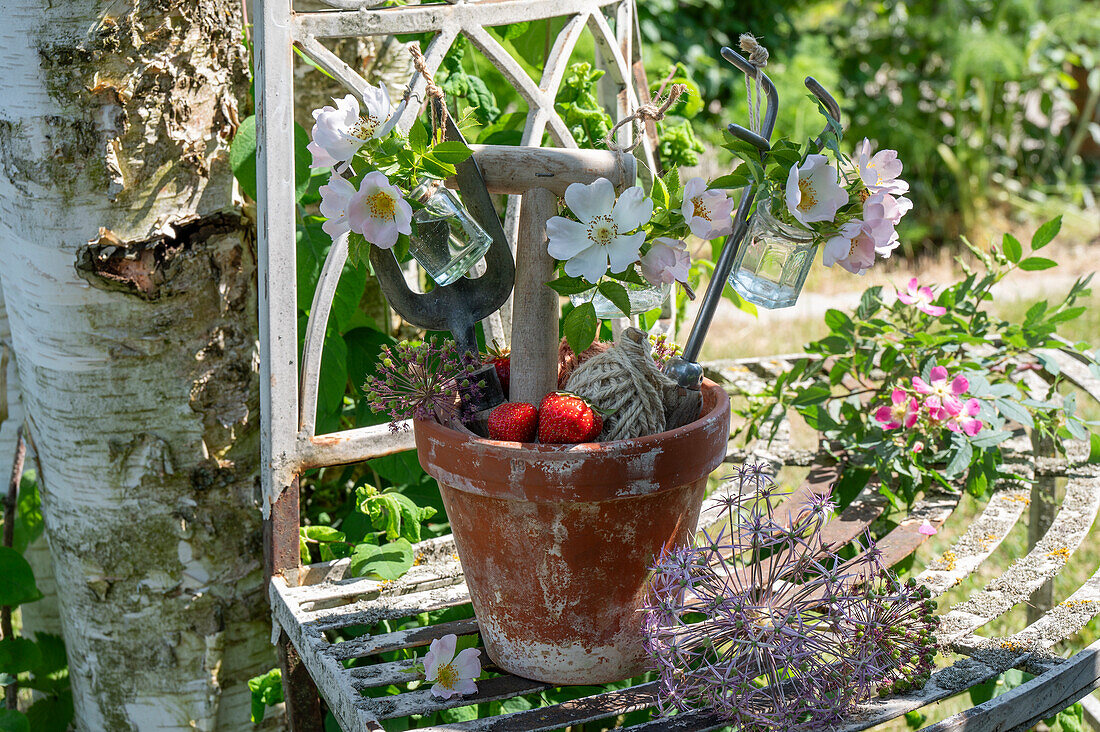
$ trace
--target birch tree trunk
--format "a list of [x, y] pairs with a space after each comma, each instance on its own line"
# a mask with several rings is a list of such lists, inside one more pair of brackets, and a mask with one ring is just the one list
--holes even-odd
[[233, 206], [227, 151], [248, 86], [238, 0], [6, 0], [0, 30], [0, 274], [22, 383], [23, 404], [41, 463], [40, 483], [68, 653], [79, 730], [236, 730], [248, 727], [247, 678], [274, 666], [262, 572], [262, 532], [256, 504], [258, 455], [254, 247], [251, 227]]

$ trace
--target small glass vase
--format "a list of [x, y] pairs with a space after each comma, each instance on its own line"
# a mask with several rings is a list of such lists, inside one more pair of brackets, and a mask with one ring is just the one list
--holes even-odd
[[778, 220], [771, 212], [772, 200], [762, 200], [758, 205], [750, 221], [746, 235], [736, 255], [728, 282], [744, 299], [769, 309], [787, 308], [795, 304], [814, 261], [818, 243], [813, 232], [800, 226], [793, 226]]
[[414, 232], [410, 239], [410, 254], [439, 286], [445, 286], [463, 277], [483, 256], [491, 245], [491, 237], [472, 216], [453, 192], [446, 188], [440, 180], [427, 179], [419, 183], [409, 195], [410, 199], [421, 203], [423, 207], [413, 212]]
[[570, 302], [575, 307], [587, 302], [592, 302], [597, 318], [611, 318], [624, 317], [646, 312], [662, 306], [669, 294], [671, 288], [669, 284], [654, 285], [618, 282], [627, 290], [630, 306], [630, 313], [622, 313], [614, 303], [594, 288], [581, 293], [570, 295]]

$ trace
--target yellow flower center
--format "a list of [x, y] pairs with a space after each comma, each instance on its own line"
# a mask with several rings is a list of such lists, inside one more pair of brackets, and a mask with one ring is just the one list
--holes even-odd
[[702, 196], [697, 196], [692, 199], [692, 202], [694, 207], [693, 214], [696, 217], [700, 217], [708, 221], [711, 221], [711, 212], [702, 200]]
[[370, 139], [381, 123], [381, 121], [368, 114], [366, 117], [361, 116], [355, 125], [351, 128], [351, 134], [355, 137], [362, 139]]
[[818, 201], [815, 191], [811, 183], [808, 179], [800, 179], [798, 182], [800, 193], [800, 201], [797, 207], [801, 211], [805, 212], [817, 205]]
[[618, 234], [618, 228], [610, 216], [602, 215], [594, 218], [590, 223], [588, 229], [587, 236], [592, 242], [601, 246], [608, 246]]
[[892, 415], [896, 421], [900, 422], [904, 420], [908, 413], [908, 402], [902, 402], [902, 403], [892, 405]]
[[391, 219], [395, 218], [396, 203], [392, 195], [385, 191], [380, 190], [367, 197], [367, 206], [372, 217], [378, 219]]
[[437, 668], [436, 673], [436, 682], [448, 690], [453, 690], [459, 680], [458, 674], [452, 664], [446, 664]]

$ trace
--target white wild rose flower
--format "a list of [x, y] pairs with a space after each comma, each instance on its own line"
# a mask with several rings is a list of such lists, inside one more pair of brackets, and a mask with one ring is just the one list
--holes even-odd
[[548, 251], [554, 258], [565, 261], [565, 272], [571, 276], [580, 276], [592, 283], [597, 282], [609, 269], [614, 273], [622, 272], [629, 266], [638, 261], [640, 248], [645, 239], [645, 231], [634, 231], [649, 221], [653, 210], [653, 201], [646, 197], [640, 185], [629, 188], [616, 200], [613, 184], [607, 178], [600, 178], [591, 184], [572, 183], [566, 190], [565, 200], [570, 210], [580, 221], [575, 221], [559, 216], [552, 217], [547, 223]]
[[327, 184], [319, 187], [321, 201], [319, 206], [321, 215], [327, 218], [321, 227], [334, 241], [340, 236], [349, 232], [350, 228], [348, 217], [348, 204], [351, 198], [356, 192], [355, 187], [348, 181], [334, 171]]
[[817, 222], [832, 222], [840, 208], [849, 202], [849, 194], [840, 184], [837, 170], [829, 164], [827, 156], [816, 154], [810, 154], [802, 166], [792, 166], [786, 183], [785, 198], [789, 212], [799, 223], [806, 224]]
[[385, 86], [368, 86], [364, 94], [365, 109], [361, 115], [359, 100], [351, 93], [340, 99], [334, 99], [336, 107], [326, 106], [313, 112], [315, 123], [311, 132], [312, 142], [306, 147], [313, 155], [312, 168], [334, 166], [345, 167], [362, 145], [372, 138], [383, 137], [393, 129], [404, 103], [395, 111], [392, 106]]
[[463, 649], [456, 655], [457, 637], [451, 633], [431, 642], [429, 651], [424, 658], [425, 680], [435, 683], [431, 689], [431, 695], [448, 700], [451, 696], [477, 693], [477, 687], [475, 681], [481, 673], [480, 651], [472, 648]]

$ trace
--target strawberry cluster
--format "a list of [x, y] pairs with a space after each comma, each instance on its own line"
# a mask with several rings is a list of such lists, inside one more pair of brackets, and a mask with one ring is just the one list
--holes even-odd
[[488, 421], [488, 432], [491, 439], [521, 442], [534, 442], [537, 435], [538, 442], [546, 444], [570, 444], [595, 441], [603, 428], [603, 417], [584, 398], [565, 392], [556, 392], [547, 395], [537, 409], [532, 404], [520, 402], [509, 402], [498, 406], [490, 414]]

